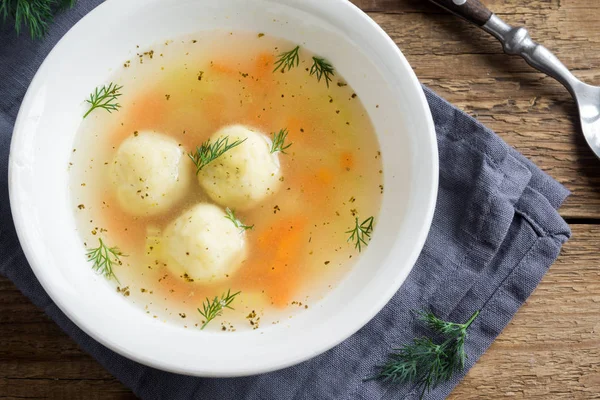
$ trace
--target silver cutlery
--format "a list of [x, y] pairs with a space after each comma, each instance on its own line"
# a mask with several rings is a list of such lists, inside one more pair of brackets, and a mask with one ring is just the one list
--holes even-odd
[[527, 29], [520, 27], [513, 27], [505, 22], [491, 11], [479, 0], [429, 0], [434, 3], [478, 26], [495, 37], [502, 43], [505, 53], [512, 55], [518, 55], [524, 58], [528, 64], [554, 78], [567, 88], [577, 103], [579, 112], [582, 130], [587, 143], [596, 156], [600, 159], [600, 87], [592, 86], [582, 82], [574, 76], [562, 62], [548, 49], [532, 40]]

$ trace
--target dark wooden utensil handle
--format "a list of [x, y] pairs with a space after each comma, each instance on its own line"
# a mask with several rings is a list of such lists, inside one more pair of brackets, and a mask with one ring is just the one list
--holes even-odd
[[478, 0], [429, 0], [434, 3], [471, 22], [479, 26], [485, 25], [491, 17], [493, 13], [483, 4]]

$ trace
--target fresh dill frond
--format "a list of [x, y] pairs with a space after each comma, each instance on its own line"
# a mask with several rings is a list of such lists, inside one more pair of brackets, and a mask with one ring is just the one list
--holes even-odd
[[439, 334], [444, 335], [457, 335], [461, 334], [466, 329], [465, 324], [461, 324], [450, 322], [445, 321], [435, 316], [436, 315], [429, 311], [422, 311], [418, 313], [419, 319], [424, 322], [433, 331]]
[[464, 347], [467, 336], [467, 330], [480, 313], [476, 311], [466, 323], [462, 324], [444, 321], [438, 318], [431, 312], [419, 312], [419, 319], [425, 322], [429, 328], [446, 339], [440, 344], [427, 337], [415, 338], [413, 342], [395, 350], [389, 355], [387, 363], [379, 367], [379, 371], [377, 375], [366, 380], [377, 379], [394, 383], [414, 383], [421, 389], [421, 399], [434, 387], [451, 379], [454, 374], [463, 370], [467, 357]]
[[119, 92], [124, 86], [119, 86], [111, 82], [108, 86], [97, 87], [94, 92], [90, 94], [90, 98], [85, 101], [91, 105], [89, 110], [84, 114], [83, 118], [85, 118], [93, 111], [99, 108], [104, 109], [110, 113], [113, 111], [117, 111], [122, 106], [116, 102], [117, 98], [123, 95]]
[[[324, 58], [316, 56], [312, 56], [313, 63], [309, 71], [311, 76], [316, 75], [318, 82], [324, 79], [328, 88], [333, 77], [335, 75], [335, 71], [332, 65]], [[279, 69], [282, 72], [286, 72], [299, 65], [300, 61], [299, 53], [300, 47], [299, 45], [293, 49], [278, 55], [273, 72], [277, 72]]]
[[24, 26], [29, 29], [30, 36], [34, 39], [38, 39], [44, 36], [48, 29], [49, 24], [51, 23], [56, 12], [66, 8], [70, 8], [75, 4], [76, 0], [2, 0], [0, 3], [0, 14], [5, 24], [8, 19], [14, 20], [15, 30], [18, 36], [21, 31], [21, 27]]
[[249, 226], [242, 223], [235, 215], [234, 211], [229, 208], [226, 208], [226, 213], [225, 218], [226, 218], [233, 222], [234, 225], [242, 232], [254, 228], [254, 225]]
[[273, 134], [272, 146], [270, 152], [271, 153], [280, 152], [286, 154], [288, 154], [284, 151], [294, 144], [292, 143], [285, 145], [285, 141], [289, 132], [285, 127], [278, 132]]
[[231, 295], [231, 290], [229, 289], [227, 293], [223, 293], [220, 298], [216, 295], [212, 301], [208, 297], [203, 303], [203, 309], [197, 308], [198, 312], [206, 319], [201, 327], [202, 331], [208, 324], [210, 322], [217, 317], [222, 315], [223, 310], [226, 308], [233, 310], [234, 309], [230, 306], [236, 296], [242, 293], [239, 291]]
[[118, 283], [119, 281], [114, 272], [113, 268], [114, 264], [122, 264], [120, 257], [128, 257], [120, 251], [117, 247], [108, 247], [99, 237], [99, 244], [98, 248], [88, 249], [86, 255], [89, 261], [93, 262], [93, 270], [109, 279], [114, 278]]
[[355, 227], [344, 233], [351, 234], [347, 241], [350, 242], [354, 242], [355, 248], [362, 252], [362, 246], [367, 246], [367, 239], [371, 240], [370, 239], [371, 234], [373, 230], [374, 219], [373, 215], [365, 220], [361, 224], [357, 216], [355, 219]]
[[286, 68], [289, 72], [293, 67], [297, 67], [299, 64], [299, 54], [300, 46], [298, 45], [293, 49], [287, 52], [282, 53], [278, 55], [273, 72], [275, 72], [281, 69], [281, 72], [286, 72]]
[[313, 64], [310, 70], [310, 75], [316, 75], [318, 81], [320, 82], [323, 77], [328, 88], [332, 79], [331, 77], [335, 75], [334, 69], [332, 65], [325, 59], [320, 57], [314, 56], [313, 59]]
[[197, 151], [187, 154], [194, 163], [196, 167], [196, 175], [207, 165], [231, 149], [241, 144], [247, 140], [247, 138], [229, 143], [229, 136], [219, 138], [214, 143], [209, 139], [196, 148]]

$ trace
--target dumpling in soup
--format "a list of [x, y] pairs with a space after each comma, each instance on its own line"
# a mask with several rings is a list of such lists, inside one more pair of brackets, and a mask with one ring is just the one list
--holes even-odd
[[200, 203], [185, 212], [169, 224], [165, 230], [161, 242], [162, 255], [167, 266], [173, 274], [178, 277], [192, 279], [205, 282], [221, 280], [234, 273], [239, 267], [245, 256], [245, 236], [230, 220], [226, 219], [226, 213], [219, 206], [204, 203]]
[[225, 153], [199, 171], [198, 180], [200, 184], [214, 201], [222, 205], [238, 210], [250, 209], [266, 197], [275, 193], [279, 186], [281, 174], [278, 153], [271, 153], [271, 140], [262, 133], [241, 125], [233, 125], [221, 129], [210, 138], [212, 143], [222, 138], [227, 138], [229, 144], [237, 140], [243, 142]]
[[118, 202], [123, 210], [134, 216], [153, 216], [164, 212], [184, 197], [189, 189], [192, 175], [191, 166], [184, 151], [174, 139], [161, 134], [149, 131], [143, 131], [122, 142], [113, 159], [110, 171], [110, 179], [114, 188]]

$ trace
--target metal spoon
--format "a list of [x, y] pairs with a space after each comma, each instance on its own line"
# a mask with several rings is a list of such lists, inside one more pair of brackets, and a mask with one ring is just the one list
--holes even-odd
[[527, 29], [520, 27], [513, 27], [494, 14], [478, 0], [429, 0], [434, 3], [475, 24], [498, 39], [502, 43], [505, 53], [513, 55], [519, 55], [525, 59], [528, 64], [554, 78], [566, 87], [576, 101], [578, 106], [583, 133], [589, 146], [598, 158], [600, 158], [600, 87], [591, 86], [580, 81], [562, 64], [554, 54], [541, 45], [533, 41], [529, 35]]

